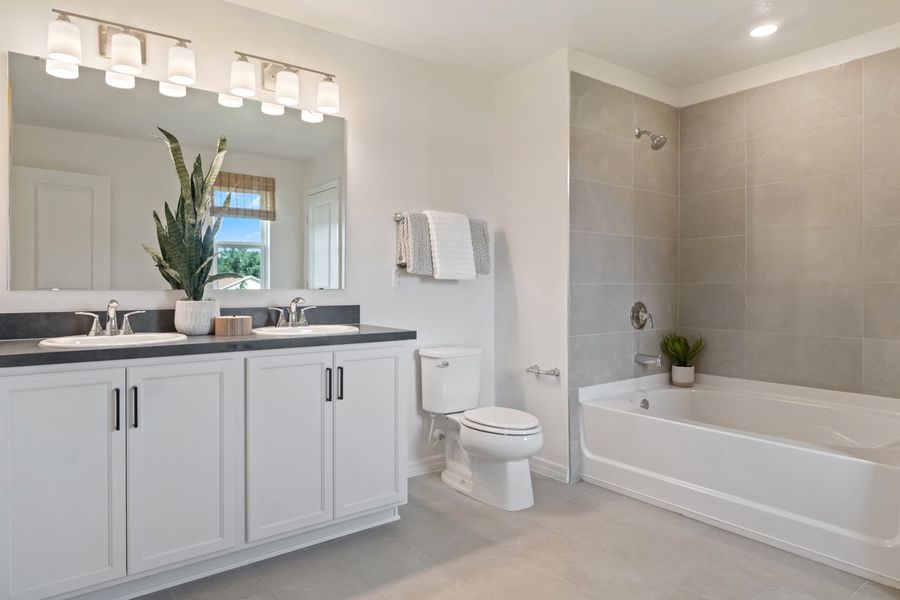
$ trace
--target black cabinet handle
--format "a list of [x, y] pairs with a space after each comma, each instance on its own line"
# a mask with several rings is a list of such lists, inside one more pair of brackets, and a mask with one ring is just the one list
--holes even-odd
[[133, 393], [133, 420], [132, 425], [134, 429], [138, 428], [138, 410], [139, 406], [138, 401], [138, 389], [137, 385], [132, 387]]
[[332, 402], [332, 368], [328, 367], [326, 370], [326, 396], [325, 400], [328, 402]]
[[114, 389], [115, 395], [115, 430], [119, 431], [121, 427], [120, 424], [120, 390], [118, 387]]
[[337, 368], [338, 374], [338, 385], [337, 400], [344, 400], [344, 369], [342, 366]]

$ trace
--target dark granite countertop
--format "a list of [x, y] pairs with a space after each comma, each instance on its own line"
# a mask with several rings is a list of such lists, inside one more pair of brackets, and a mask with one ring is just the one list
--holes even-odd
[[39, 339], [19, 340], [0, 340], [0, 368], [25, 366], [46, 365], [159, 357], [209, 354], [218, 353], [344, 345], [351, 344], [411, 340], [416, 338], [416, 332], [412, 330], [397, 329], [358, 324], [359, 332], [333, 335], [301, 337], [275, 337], [255, 335], [241, 336], [192, 336], [186, 340], [167, 344], [113, 348], [71, 349], [49, 349], [39, 347]]

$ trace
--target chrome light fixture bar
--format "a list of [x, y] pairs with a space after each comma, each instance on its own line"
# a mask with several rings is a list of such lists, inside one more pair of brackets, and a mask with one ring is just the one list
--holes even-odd
[[[239, 61], [254, 59], [261, 62], [262, 80], [262, 88], [274, 92], [278, 103], [287, 106], [296, 106], [301, 109], [304, 121], [314, 123], [323, 121], [322, 113], [333, 114], [340, 111], [339, 85], [334, 81], [335, 75], [318, 69], [290, 63], [242, 51], [235, 51]], [[314, 100], [304, 102], [304, 97], [309, 98], [298, 75], [301, 71], [321, 76], [322, 80], [317, 82], [317, 92], [311, 96]]]
[[[81, 62], [80, 33], [75, 25], [70, 22], [72, 18], [98, 23], [98, 55], [111, 59], [110, 72], [132, 77], [141, 74], [147, 59], [146, 46], [147, 36], [154, 36], [174, 41], [175, 45], [168, 52], [168, 82], [175, 85], [160, 86], [160, 93], [175, 97], [183, 96], [183, 86], [195, 84], [196, 78], [196, 63], [193, 51], [186, 46], [192, 41], [188, 38], [55, 8], [50, 11], [57, 16], [48, 26], [48, 57], [57, 62], [47, 68], [48, 73], [57, 77], [70, 78], [77, 77], [77, 70], [58, 66], [59, 62], [76, 64]], [[106, 82], [115, 87], [124, 87], [128, 78], [108, 76]]]

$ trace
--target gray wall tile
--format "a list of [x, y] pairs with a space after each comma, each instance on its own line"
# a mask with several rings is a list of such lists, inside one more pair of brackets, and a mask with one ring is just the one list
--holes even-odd
[[900, 169], [891, 167], [889, 168], [867, 169], [864, 176], [864, 216], [866, 225], [900, 224]]
[[745, 279], [746, 249], [746, 238], [742, 236], [683, 240], [680, 245], [679, 280], [680, 284], [703, 283], [743, 283]]
[[843, 117], [862, 114], [862, 60], [852, 62], [794, 77], [749, 90], [747, 96], [748, 136], [752, 138], [821, 123]]
[[673, 194], [664, 194], [640, 190], [634, 190], [634, 218], [633, 235], [674, 239], [678, 238], [678, 198]]
[[684, 195], [680, 197], [680, 239], [688, 239], [742, 235], [746, 233], [746, 191], [744, 187], [698, 194]]
[[865, 288], [865, 317], [864, 322], [866, 338], [900, 340], [900, 291], [900, 283], [866, 283]]
[[752, 378], [782, 383], [858, 392], [862, 387], [862, 339], [750, 332], [748, 336], [748, 353], [749, 373]]
[[679, 332], [691, 339], [701, 336], [705, 338], [707, 342], [706, 348], [696, 361], [697, 372], [727, 377], [744, 378], [748, 376], [746, 349], [746, 333], [742, 331], [730, 331], [710, 329], [701, 329], [681, 328]]
[[864, 96], [865, 108], [866, 112], [884, 110], [890, 108], [900, 108], [900, 48], [872, 56], [864, 58]]
[[761, 283], [788, 282], [846, 282], [850, 283], [862, 281], [862, 234], [860, 229], [841, 230], [785, 231], [751, 235], [748, 244], [748, 277], [750, 281]]
[[742, 187], [746, 184], [746, 164], [745, 141], [740, 141], [680, 152], [680, 194], [690, 194]]
[[864, 253], [864, 266], [865, 280], [872, 282], [900, 282], [900, 225], [885, 225], [887, 226], [865, 228], [864, 242], [865, 246]]
[[742, 284], [681, 284], [679, 288], [679, 327], [702, 329], [703, 328], [743, 331], [745, 327], [745, 318], [746, 286]]
[[573, 178], [578, 179], [627, 186], [633, 185], [633, 139], [627, 139], [608, 134], [601, 133], [577, 127], [572, 127], [570, 137], [570, 171]]
[[678, 241], [674, 240], [655, 238], [634, 237], [633, 241], [634, 245], [634, 283], [677, 283], [677, 276]]
[[633, 188], [572, 179], [570, 183], [570, 230], [626, 235], [630, 235], [634, 228], [634, 193]]
[[900, 341], [865, 339], [863, 349], [864, 363], [863, 380], [863, 392], [869, 394], [900, 397], [900, 371], [897, 367], [900, 362]]
[[845, 283], [823, 283], [789, 282], [787, 283], [754, 284], [748, 285], [747, 310], [747, 329], [751, 331], [848, 337], [861, 337], [863, 329], [863, 285], [849, 285]]
[[632, 378], [634, 359], [634, 333], [623, 333], [601, 334], [570, 337], [569, 344], [569, 356], [570, 386], [575, 388]]
[[634, 102], [634, 94], [625, 90], [580, 74], [571, 73], [571, 106], [570, 117], [572, 125], [632, 140]]
[[681, 131], [681, 151], [746, 139], [746, 92], [741, 92], [682, 108], [680, 121]]
[[572, 283], [633, 283], [633, 242], [631, 237], [582, 232], [571, 232], [570, 279]]
[[630, 309], [633, 303], [633, 286], [629, 284], [571, 284], [570, 289], [570, 312], [569, 335], [578, 335], [632, 331], [629, 319]]
[[748, 152], [748, 185], [756, 185], [805, 178], [847, 173], [856, 173], [862, 171], [862, 141], [861, 116], [845, 118], [796, 129], [781, 131], [768, 135], [750, 138], [747, 143]]
[[748, 187], [747, 194], [749, 229], [755, 233], [840, 228], [859, 228], [862, 222], [863, 205], [862, 198], [862, 175], [855, 173], [798, 180]]
[[677, 327], [678, 311], [678, 286], [674, 284], [635, 284], [633, 294], [634, 300], [643, 302], [653, 317], [653, 326], [657, 329], [671, 329]]

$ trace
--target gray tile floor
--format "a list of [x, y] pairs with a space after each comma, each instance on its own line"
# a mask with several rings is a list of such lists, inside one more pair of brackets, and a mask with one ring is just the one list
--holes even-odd
[[340, 600], [446, 599], [551, 600], [584, 599], [625, 600], [900, 600], [899, 592], [582, 482], [571, 486], [535, 477], [536, 506], [526, 511], [510, 514], [483, 505], [445, 487], [436, 474], [410, 480], [410, 504], [402, 509], [402, 521], [148, 596], [144, 600]]

